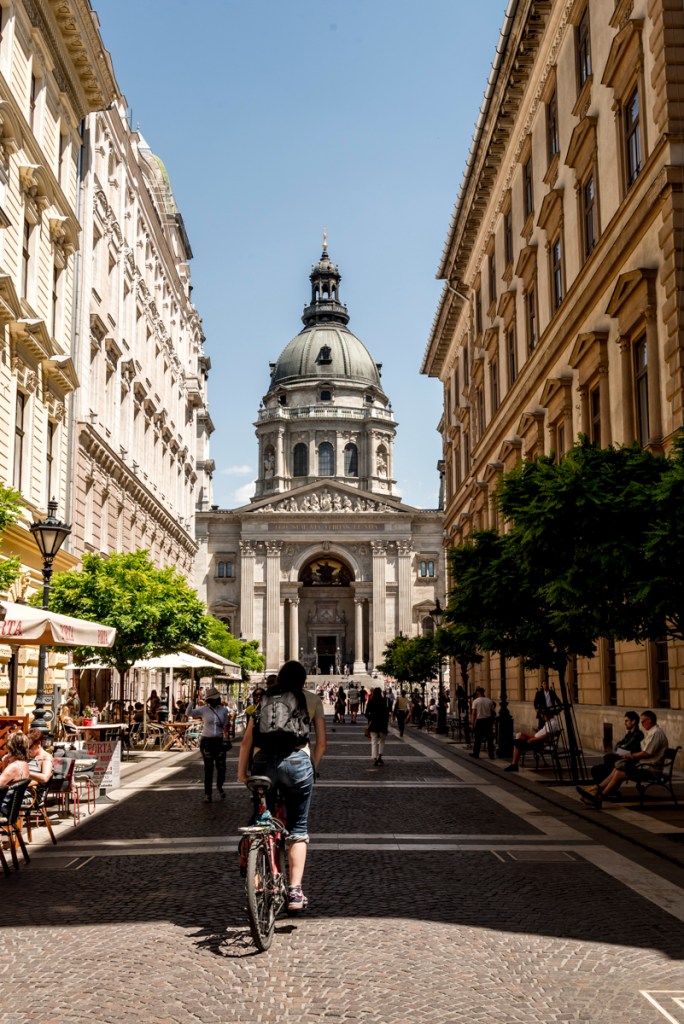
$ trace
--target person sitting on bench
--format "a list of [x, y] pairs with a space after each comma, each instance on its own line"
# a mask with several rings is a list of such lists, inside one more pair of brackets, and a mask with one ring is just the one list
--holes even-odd
[[547, 708], [539, 711], [545, 723], [536, 733], [532, 734], [521, 733], [514, 741], [513, 761], [503, 770], [509, 772], [517, 772], [519, 768], [519, 761], [523, 753], [529, 751], [533, 752], [542, 750], [545, 744], [550, 740], [552, 736], [560, 730], [560, 725], [555, 710]]
[[639, 714], [634, 711], [627, 711], [624, 716], [625, 726], [627, 731], [624, 737], [617, 743], [615, 753], [605, 753], [602, 763], [592, 766], [591, 773], [594, 782], [598, 785], [611, 774], [617, 761], [625, 755], [638, 752], [641, 748], [641, 742], [643, 738], [643, 733], [639, 727]]
[[637, 781], [649, 772], [649, 767], [663, 758], [669, 745], [666, 734], [657, 724], [657, 717], [655, 711], [647, 710], [642, 713], [640, 719], [644, 734], [639, 751], [626, 755], [617, 761], [611, 773], [597, 786], [576, 786], [583, 803], [600, 809], [604, 798], [612, 799], [618, 792], [620, 787], [626, 780]]

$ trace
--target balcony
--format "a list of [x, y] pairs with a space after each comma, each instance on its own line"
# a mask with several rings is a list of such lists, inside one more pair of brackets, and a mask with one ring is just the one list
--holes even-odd
[[259, 422], [279, 420], [311, 419], [324, 420], [338, 419], [359, 420], [375, 419], [388, 423], [394, 423], [393, 413], [389, 410], [374, 408], [352, 408], [327, 405], [321, 405], [294, 407], [280, 406], [274, 409], [265, 409], [259, 410], [258, 417]]

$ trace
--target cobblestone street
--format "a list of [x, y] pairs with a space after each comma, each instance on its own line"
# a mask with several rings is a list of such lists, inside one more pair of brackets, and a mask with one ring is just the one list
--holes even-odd
[[[414, 732], [388, 739], [385, 768], [373, 768], [362, 724], [336, 726], [315, 792], [310, 824], [312, 839], [305, 889], [311, 902], [305, 917], [280, 920], [272, 950], [257, 956], [249, 936], [236, 854], [237, 828], [248, 816], [246, 791], [231, 784], [226, 801], [203, 805], [199, 755], [166, 755], [127, 775], [113, 802], [77, 828], [61, 824], [56, 848], [34, 845], [32, 865], [2, 881], [0, 968], [2, 992], [0, 1020], [9, 1024], [72, 1024], [87, 1019], [103, 1024], [188, 1024], [192, 1022], [361, 1021], [394, 1024], [412, 1021], [502, 1024], [584, 1021], [594, 1024], [659, 1024], [684, 1021], [684, 903], [679, 866], [604, 829], [601, 816], [585, 814], [568, 794], [554, 801], [501, 773], [502, 763], [473, 763], [460, 748]], [[653, 832], [681, 839], [681, 827], [654, 824]]]

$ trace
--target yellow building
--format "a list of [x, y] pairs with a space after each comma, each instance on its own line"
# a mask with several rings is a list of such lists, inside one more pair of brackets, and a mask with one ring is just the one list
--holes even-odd
[[[475, 529], [498, 526], [492, 497], [500, 475], [521, 459], [566, 451], [581, 431], [603, 445], [638, 441], [656, 453], [667, 449], [675, 432], [684, 425], [684, 352], [680, 336], [684, 312], [681, 254], [684, 250], [684, 91], [684, 8], [674, 0], [510, 0], [438, 274], [445, 283], [421, 370], [444, 383], [444, 409], [441, 421], [445, 476], [445, 537], [456, 546]], [[625, 708], [655, 707], [672, 744], [682, 743], [683, 647], [664, 641], [643, 646], [602, 642], [596, 658], [575, 664], [571, 681], [584, 744], [598, 748], [619, 729]], [[533, 718], [529, 705], [540, 677], [512, 663], [507, 673], [513, 715], [523, 724]], [[498, 692], [498, 659], [488, 660], [475, 673]]]
[[[25, 570], [12, 596], [25, 596], [40, 586], [41, 559], [28, 527], [33, 518], [44, 518], [49, 497], [57, 498], [59, 516], [66, 518], [69, 481], [69, 423], [71, 396], [79, 381], [71, 358], [74, 320], [74, 287], [80, 231], [77, 215], [78, 167], [81, 121], [89, 112], [108, 107], [117, 89], [108, 54], [104, 51], [96, 18], [87, 0], [3, 2], [0, 10], [0, 350], [0, 480], [23, 492], [26, 512], [19, 523], [2, 536], [0, 556], [18, 554]], [[12, 706], [21, 711], [33, 706], [36, 680], [37, 649], [24, 648], [14, 664], [8, 646], [0, 649], [0, 710]], [[55, 563], [56, 571], [70, 566], [75, 560], [64, 552]], [[50, 655], [50, 665], [56, 664], [58, 656]]]

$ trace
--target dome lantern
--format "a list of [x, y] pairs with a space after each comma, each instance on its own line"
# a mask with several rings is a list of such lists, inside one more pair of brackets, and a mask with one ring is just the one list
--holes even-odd
[[339, 286], [341, 278], [338, 268], [330, 259], [327, 249], [327, 237], [324, 231], [322, 255], [317, 263], [313, 265], [310, 276], [311, 286], [311, 303], [304, 309], [302, 320], [307, 328], [322, 323], [339, 323], [345, 325], [350, 321], [346, 306], [339, 301]]

